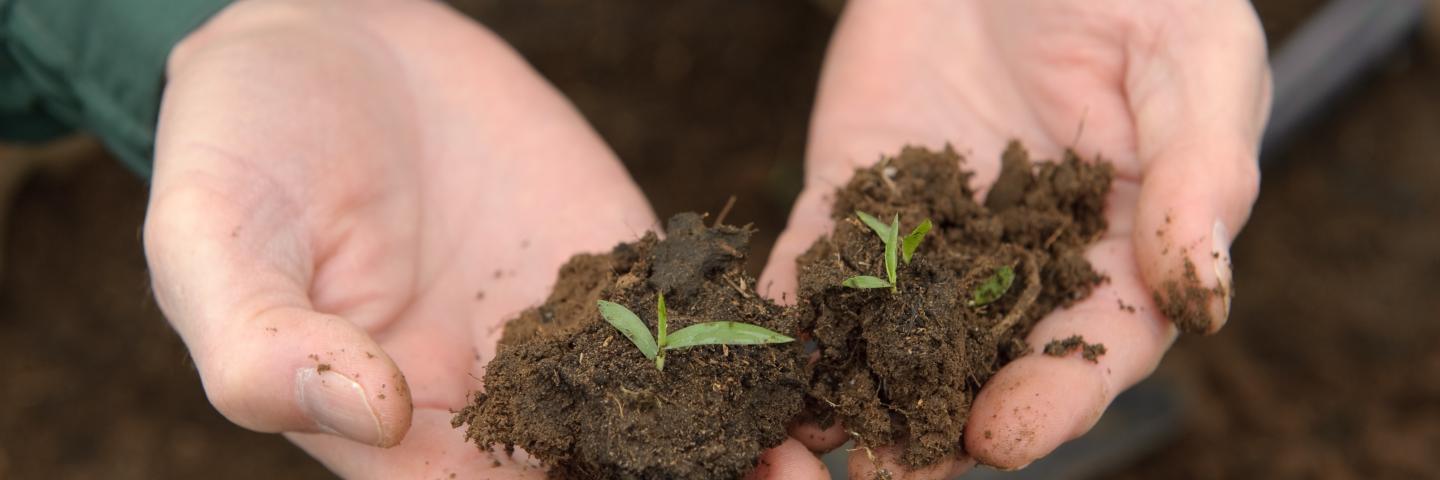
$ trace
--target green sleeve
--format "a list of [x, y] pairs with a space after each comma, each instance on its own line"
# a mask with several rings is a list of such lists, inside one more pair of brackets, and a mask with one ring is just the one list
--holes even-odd
[[0, 0], [0, 139], [11, 141], [42, 141], [78, 128], [94, 132], [130, 169], [147, 178], [150, 173], [156, 123], [164, 82], [165, 62], [172, 47], [187, 34], [228, 4], [232, 0]]

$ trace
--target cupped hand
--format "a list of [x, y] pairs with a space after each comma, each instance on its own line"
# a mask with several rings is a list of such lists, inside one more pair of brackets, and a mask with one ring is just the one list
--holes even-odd
[[[577, 252], [603, 251], [654, 226], [651, 209], [611, 151], [566, 102], [498, 38], [435, 1], [248, 0], [234, 4], [184, 41], [171, 56], [157, 142], [154, 180], [144, 234], [157, 301], [191, 351], [210, 401], [231, 421], [256, 431], [281, 432], [345, 478], [432, 478], [488, 472], [506, 478], [539, 477], [543, 473], [505, 455], [490, 456], [465, 442], [449, 419], [479, 385], [506, 318], [545, 299], [561, 263]], [[768, 455], [769, 471], [783, 478], [818, 476], [821, 466], [804, 447], [791, 440]]]
[[[760, 281], [772, 298], [792, 298], [796, 287], [795, 258], [830, 229], [831, 192], [845, 184], [855, 168], [866, 166], [910, 143], [938, 149], [950, 141], [965, 155], [979, 186], [989, 185], [998, 174], [998, 160], [1005, 143], [1017, 138], [1039, 158], [1059, 158], [1070, 147], [1086, 159], [1103, 158], [1115, 164], [1117, 175], [1107, 206], [1108, 233], [1087, 250], [1087, 259], [1110, 279], [1084, 301], [1044, 318], [1027, 337], [1032, 345], [1076, 334], [1109, 347], [1098, 363], [1032, 354], [1007, 365], [985, 385], [975, 401], [964, 440], [964, 450], [978, 462], [1002, 468], [1021, 468], [1089, 429], [1118, 393], [1151, 373], [1177, 333], [1157, 302], [1154, 293], [1193, 279], [1213, 294], [1175, 305], [1165, 296], [1170, 312], [1184, 310], [1196, 331], [1215, 332], [1228, 317], [1232, 284], [1228, 246], [1246, 220], [1258, 190], [1257, 152], [1271, 97], [1264, 39], [1251, 5], [1239, 0], [1174, 0], [1135, 2], [1113, 0], [907, 1], [856, 0], [849, 3], [833, 39], [822, 76], [809, 139], [805, 187]], [[816, 450], [832, 449], [846, 439], [840, 426], [824, 432], [805, 426], [792, 433]], [[972, 459], [954, 458], [907, 478], [939, 478], [965, 470]], [[854, 478], [866, 478], [875, 463], [852, 455]], [[896, 456], [881, 452], [880, 464], [899, 472]], [[1140, 307], [1133, 314], [1117, 307], [1117, 300]]]

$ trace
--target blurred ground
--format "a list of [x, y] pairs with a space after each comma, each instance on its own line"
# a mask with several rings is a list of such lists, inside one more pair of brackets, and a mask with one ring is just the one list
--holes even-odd
[[[1269, 171], [1251, 223], [1235, 246], [1238, 291], [1233, 320], [1219, 337], [1182, 340], [1161, 368], [1183, 385], [1190, 400], [1185, 432], [1176, 444], [1113, 476], [1120, 478], [1410, 478], [1440, 476], [1440, 322], [1440, 188], [1440, 62], [1417, 46], [1398, 56], [1288, 153], [1281, 169]], [[146, 189], [111, 160], [92, 150], [71, 174], [41, 173], [22, 186], [3, 233], [4, 270], [0, 277], [0, 478], [311, 478], [327, 476], [322, 468], [278, 437], [255, 434], [229, 425], [208, 406], [184, 350], [150, 300], [138, 236]], [[456, 0], [456, 4], [507, 38], [570, 98], [620, 154], [662, 216], [685, 210], [717, 211], [731, 193], [740, 199], [730, 218], [760, 227], [759, 247], [767, 249], [798, 189], [809, 101], [833, 17], [815, 2], [796, 0], [638, 2]], [[1256, 4], [1272, 40], [1291, 32], [1318, 0], [1269, 0]], [[3, 149], [0, 162], [18, 154]], [[763, 251], [750, 264], [758, 270]]]

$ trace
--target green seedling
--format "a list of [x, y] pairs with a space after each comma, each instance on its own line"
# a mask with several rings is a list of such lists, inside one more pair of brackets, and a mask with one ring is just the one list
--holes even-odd
[[598, 308], [603, 318], [631, 341], [647, 359], [654, 360], [657, 369], [663, 371], [666, 351], [704, 345], [753, 345], [787, 343], [795, 339], [762, 327], [746, 323], [725, 321], [698, 323], [669, 334], [667, 324], [668, 316], [663, 294], [657, 296], [657, 337], [652, 337], [648, 328], [637, 315], [622, 305], [604, 300], [598, 300]]
[[968, 303], [972, 307], [982, 306], [993, 302], [999, 299], [1010, 289], [1013, 284], [1014, 278], [1014, 272], [1012, 267], [1008, 266], [1000, 266], [994, 274], [977, 288], [974, 292], [972, 298]]
[[891, 223], [887, 225], [875, 217], [862, 211], [856, 211], [857, 217], [880, 237], [885, 247], [884, 257], [887, 279], [864, 275], [850, 277], [842, 282], [842, 286], [859, 289], [889, 288], [893, 294], [897, 289], [897, 255], [908, 265], [911, 261], [914, 253], [927, 233], [932, 229], [932, 223], [928, 218], [902, 239], [898, 235], [900, 231], [898, 213], [894, 216]]

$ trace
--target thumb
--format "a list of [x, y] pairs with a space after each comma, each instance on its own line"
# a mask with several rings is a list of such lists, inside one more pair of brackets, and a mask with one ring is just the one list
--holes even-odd
[[1264, 40], [1256, 15], [1248, 2], [1229, 0], [1221, 2], [1161, 2], [1167, 11], [1150, 12], [1168, 18], [1189, 18], [1185, 21], [1156, 21], [1132, 39], [1125, 82], [1128, 100], [1136, 122], [1138, 155], [1142, 164], [1140, 200], [1133, 236], [1141, 273], [1160, 311], [1186, 333], [1214, 333], [1226, 322], [1234, 289], [1229, 252], [1230, 243], [1246, 221], [1259, 189], [1257, 153], [1272, 94]]
[[308, 295], [313, 262], [303, 233], [296, 231], [294, 216], [264, 193], [235, 191], [197, 181], [178, 186], [157, 175], [145, 224], [144, 241], [157, 302], [191, 351], [209, 400], [229, 421], [260, 432], [325, 432], [375, 446], [394, 446], [403, 438], [411, 423], [411, 399], [399, 368], [366, 332], [342, 318], [314, 311]]

